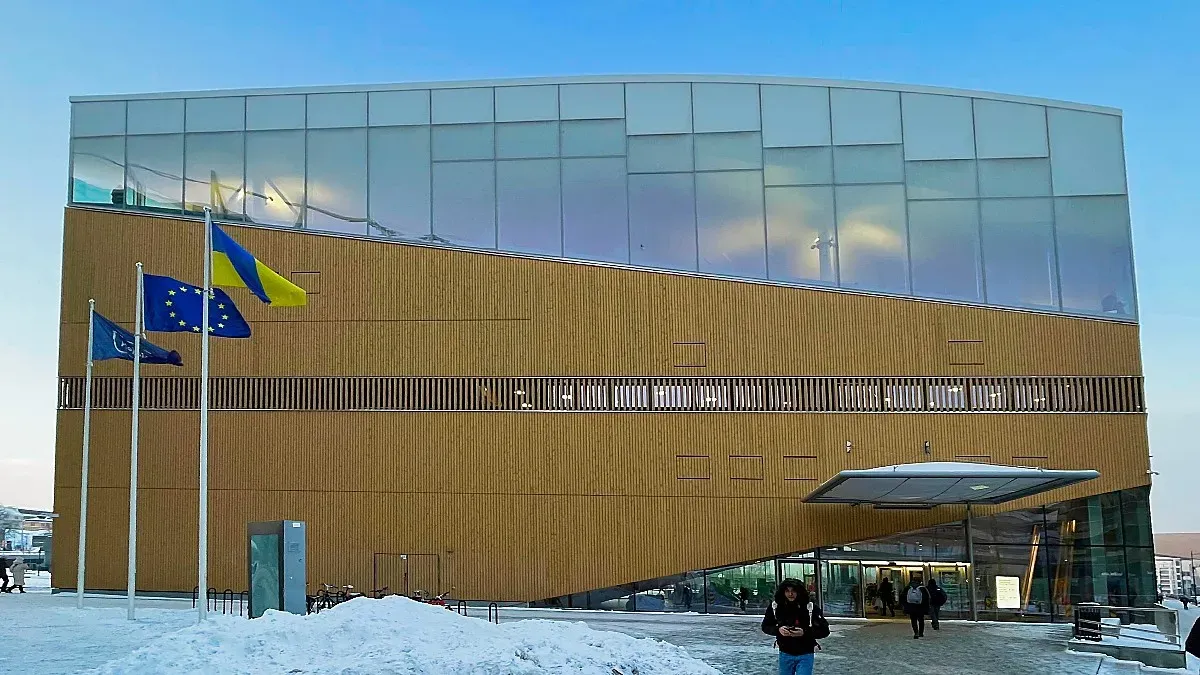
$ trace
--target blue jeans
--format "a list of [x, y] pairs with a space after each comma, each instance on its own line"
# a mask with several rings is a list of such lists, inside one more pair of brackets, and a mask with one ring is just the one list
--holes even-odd
[[812, 675], [814, 667], [814, 654], [796, 655], [792, 655], [781, 652], [779, 656], [779, 675]]

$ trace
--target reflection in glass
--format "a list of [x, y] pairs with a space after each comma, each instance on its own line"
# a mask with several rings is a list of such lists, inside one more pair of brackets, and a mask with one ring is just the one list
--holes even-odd
[[370, 224], [369, 234], [408, 239], [431, 236], [430, 216], [430, 127], [417, 126], [371, 128], [369, 134]]
[[[975, 545], [975, 575], [978, 586], [976, 593], [980, 603], [979, 618], [986, 620], [1012, 619], [1046, 622], [1051, 618], [1051, 578], [1040, 542], [1038, 546], [1027, 546]], [[1015, 577], [1017, 581], [1016, 607], [1007, 606], [1009, 599], [998, 592], [997, 577]]]
[[697, 265], [697, 250], [693, 174], [674, 174], [629, 175], [629, 205], [631, 262], [636, 265], [694, 271]]
[[981, 211], [986, 299], [989, 304], [1020, 307], [1051, 308], [1057, 307], [1057, 267], [1053, 235], [1053, 215], [1051, 201], [1047, 199], [989, 199], [981, 201]]
[[1151, 515], [1149, 497], [1150, 487], [1140, 487], [1121, 491], [1124, 543], [1129, 546], [1153, 546], [1153, 537], [1151, 525]]
[[558, 156], [558, 122], [527, 122], [525, 123], [508, 123], [496, 125], [496, 150], [498, 158], [533, 158]]
[[698, 134], [694, 136], [696, 171], [733, 169], [761, 169], [763, 161], [763, 152], [760, 133], [722, 133]]
[[919, 296], [976, 301], [983, 299], [979, 245], [979, 223], [977, 202], [973, 200], [948, 201], [910, 201], [908, 211], [913, 293]]
[[280, 570], [281, 555], [280, 546], [280, 534], [257, 534], [250, 537], [249, 558], [250, 593], [252, 597], [250, 618], [258, 618], [266, 609], [283, 610], [282, 606]]
[[768, 268], [772, 279], [784, 281], [816, 281], [835, 285], [837, 281], [835, 238], [835, 222], [832, 186], [815, 187], [790, 187], [770, 188], [766, 189], [766, 214], [768, 245]]
[[492, 124], [464, 124], [460, 125], [438, 126], [432, 128], [432, 160], [450, 160], [491, 159], [494, 154], [494, 128]]
[[306, 228], [314, 230], [358, 234], [367, 234], [367, 133], [365, 128], [313, 130], [308, 132], [307, 161], [307, 211]]
[[777, 583], [773, 560], [708, 571], [707, 577], [707, 607], [709, 613], [739, 613], [762, 614], [773, 599], [775, 588]]
[[485, 248], [496, 248], [494, 162], [434, 162], [433, 167], [433, 229], [435, 241], [457, 245]]
[[1128, 204], [1125, 197], [1078, 197], [1055, 199], [1055, 215], [1063, 309], [1105, 316], [1130, 317], [1136, 314], [1130, 245]]
[[185, 136], [185, 156], [186, 160], [184, 194], [185, 210], [195, 213], [201, 212], [204, 206], [209, 206], [216, 217], [224, 219], [232, 218], [239, 219], [243, 216], [244, 184], [244, 135], [240, 132], [219, 133], [190, 133]]
[[72, 141], [72, 202], [77, 203], [108, 204], [124, 204], [123, 190], [125, 175], [125, 139], [122, 135], [114, 137], [78, 138]]
[[905, 176], [908, 190], [907, 195], [909, 199], [942, 199], [975, 197], [977, 193], [975, 162], [971, 160], [946, 160], [942, 161], [911, 161], [906, 163]]
[[624, 158], [596, 158], [592, 159], [562, 159], [563, 256], [574, 258], [614, 262], [629, 262], [627, 198], [625, 163]]
[[246, 214], [249, 220], [259, 223], [299, 227], [303, 225], [304, 183], [305, 160], [304, 151], [304, 131], [262, 131], [246, 133], [246, 181], [247, 185]]
[[171, 211], [182, 210], [183, 184], [183, 134], [168, 134], [147, 136], [127, 136], [126, 141], [127, 162], [126, 171], [126, 205]]
[[831, 147], [806, 147], [802, 148], [768, 148], [764, 150], [765, 172], [766, 185], [828, 185], [833, 183], [832, 151]]
[[1000, 159], [980, 160], [979, 165], [979, 187], [982, 197], [1024, 197], [1047, 196], [1051, 195], [1051, 181], [1049, 159]]
[[904, 182], [904, 169], [902, 145], [866, 145], [864, 146], [839, 146], [834, 148], [834, 173], [836, 182], [840, 184]]
[[764, 225], [762, 173], [757, 171], [728, 171], [696, 174], [696, 213], [699, 254], [699, 271], [749, 278], [766, 278], [765, 230]]
[[847, 287], [898, 293], [907, 293], [907, 252], [904, 189], [902, 185], [873, 185], [869, 186], [840, 186], [836, 188], [837, 222], [838, 239], [837, 246], [841, 284]]
[[822, 582], [821, 587], [825, 614], [832, 616], [858, 617], [863, 616], [862, 589], [862, 571], [860, 563], [849, 561], [835, 561], [822, 564]]
[[509, 161], [497, 162], [497, 180], [498, 247], [503, 250], [558, 256], [562, 253], [562, 231], [560, 225], [560, 209], [558, 161], [553, 159]]
[[626, 139], [623, 120], [587, 120], [585, 121], [565, 121], [561, 123], [561, 152], [564, 157], [610, 156], [624, 155]]
[[643, 136], [632, 136], [628, 138], [628, 169], [630, 173], [672, 172], [689, 171], [693, 170], [693, 160], [692, 135], [682, 134], [677, 135]]

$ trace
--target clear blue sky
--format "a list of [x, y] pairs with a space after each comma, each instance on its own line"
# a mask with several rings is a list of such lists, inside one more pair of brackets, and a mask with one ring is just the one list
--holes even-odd
[[887, 2], [527, 2], [266, 2], [214, 0], [197, 3], [8, 0], [0, 35], [0, 185], [8, 186], [0, 210], [0, 503], [51, 507], [59, 283], [70, 95], [170, 90], [611, 73], [737, 73], [891, 81], [997, 91], [1107, 105], [1123, 109], [1155, 470], [1154, 517], [1157, 531], [1199, 531], [1200, 436], [1200, 294], [1197, 290], [1200, 184], [1200, 3], [1190, 0], [1155, 2]]

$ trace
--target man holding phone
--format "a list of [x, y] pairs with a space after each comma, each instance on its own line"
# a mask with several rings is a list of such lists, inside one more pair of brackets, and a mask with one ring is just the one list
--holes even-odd
[[812, 675], [814, 667], [814, 651], [817, 646], [817, 640], [827, 637], [830, 632], [828, 622], [811, 600], [808, 591], [800, 581], [795, 579], [785, 579], [778, 587], [773, 601], [766, 611], [761, 627], [763, 632], [776, 637], [776, 644], [780, 650], [779, 665], [779, 675]]

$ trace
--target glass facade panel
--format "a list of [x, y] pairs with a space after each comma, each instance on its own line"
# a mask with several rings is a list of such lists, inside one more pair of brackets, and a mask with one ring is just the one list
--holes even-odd
[[305, 95], [271, 95], [269, 96], [250, 96], [246, 98], [246, 129], [253, 130], [304, 129], [306, 122]]
[[831, 561], [822, 565], [822, 581], [821, 588], [824, 613], [830, 616], [855, 617], [863, 616], [862, 589], [862, 571], [860, 563], [853, 561]]
[[909, 224], [912, 288], [914, 294], [924, 297], [944, 298], [979, 302], [983, 296], [980, 258], [978, 205], [974, 200], [946, 201], [915, 201], [909, 203], [908, 220]]
[[454, 160], [493, 159], [495, 150], [494, 126], [490, 124], [465, 124], [461, 125], [434, 126], [432, 130], [432, 160]]
[[241, 131], [245, 129], [245, 97], [215, 97], [188, 99], [185, 106], [186, 120], [186, 132], [197, 132]]
[[1046, 128], [1046, 109], [1042, 106], [983, 99], [974, 99], [974, 108], [977, 157], [984, 158], [1048, 157], [1048, 150]]
[[72, 135], [76, 137], [117, 135], [126, 133], [126, 101], [97, 101], [95, 102], [78, 102], [72, 104]]
[[905, 166], [905, 178], [907, 185], [907, 195], [909, 199], [940, 199], [969, 198], [977, 196], [976, 170], [974, 160], [947, 160], [945, 161], [927, 161], [907, 162]]
[[309, 131], [307, 145], [307, 207], [306, 228], [313, 230], [358, 234], [369, 234], [366, 223], [367, 211], [367, 132], [365, 128], [352, 129], [334, 129]]
[[902, 142], [900, 99], [898, 92], [860, 89], [836, 89], [830, 89], [830, 105], [832, 121], [832, 137], [834, 145], [879, 144], [898, 144]]
[[980, 160], [979, 165], [979, 189], [982, 197], [1028, 197], [1051, 196], [1051, 176], [1049, 160], [1042, 158], [1029, 159], [998, 159]]
[[528, 122], [496, 124], [496, 147], [497, 157], [514, 159], [527, 158], [558, 157], [558, 122]]
[[364, 92], [349, 93], [312, 94], [307, 97], [307, 128], [361, 127], [367, 125], [367, 94]]
[[749, 278], [766, 278], [766, 257], [762, 173], [757, 171], [732, 171], [696, 174], [696, 210], [699, 256], [699, 271]]
[[758, 85], [748, 84], [696, 83], [692, 85], [694, 129], [696, 133], [713, 132], [759, 131], [760, 130]]
[[771, 279], [785, 281], [820, 282], [830, 284], [837, 284], [835, 237], [835, 221], [832, 186], [817, 187], [790, 187], [770, 188], [766, 189], [766, 207], [768, 266]]
[[1149, 497], [1150, 490], [1149, 486], [1121, 491], [1124, 541], [1127, 546], [1154, 546], [1153, 538]]
[[770, 185], [828, 185], [833, 183], [833, 170], [832, 147], [800, 147], [798, 148], [767, 148], [763, 151], [765, 164], [765, 184]]
[[305, 137], [303, 131], [263, 131], [246, 133], [246, 217], [253, 222], [276, 225], [301, 227], [303, 220], [305, 165]]
[[558, 256], [562, 254], [562, 232], [560, 219], [559, 162], [555, 159], [504, 161], [497, 163], [497, 190], [498, 246], [503, 250]]
[[867, 146], [840, 146], [834, 148], [834, 174], [836, 182], [842, 184], [904, 182], [904, 167], [902, 149], [900, 145], [869, 145]]
[[1125, 177], [1120, 116], [1054, 108], [1048, 108], [1047, 113], [1054, 195], [1116, 195], [1125, 193]]
[[125, 136], [110, 137], [84, 138], [72, 140], [72, 186], [71, 201], [77, 203], [104, 204], [124, 204], [125, 154]]
[[675, 135], [628, 137], [628, 169], [630, 173], [657, 173], [689, 171], [693, 170], [693, 136], [689, 134]]
[[760, 133], [715, 133], [713, 134], [698, 134], [694, 135], [695, 153], [696, 171], [736, 169], [762, 169], [763, 153]]
[[707, 577], [708, 613], [763, 614], [773, 599], [776, 583], [775, 567], [773, 561], [768, 561], [709, 571]]
[[[1039, 546], [977, 545], [975, 547], [975, 572], [978, 615], [981, 620], [1020, 620], [1048, 622], [1052, 619], [1050, 588], [1052, 581], [1046, 559]], [[1016, 578], [1018, 592], [1016, 603], [1010, 603], [1003, 593], [998, 593], [998, 577]]]
[[625, 101], [628, 135], [684, 134], [692, 132], [692, 111], [691, 86], [686, 83], [630, 83], [625, 86]]
[[619, 83], [602, 83], [600, 84], [567, 84], [559, 86], [560, 110], [560, 118], [564, 120], [589, 119], [610, 119], [625, 117], [624, 86]]
[[913, 93], [905, 92], [902, 96], [903, 128], [905, 158], [911, 160], [970, 159], [975, 158], [975, 142], [971, 99], [963, 97]]
[[597, 158], [593, 159], [562, 159], [563, 255], [574, 258], [615, 262], [629, 262], [627, 196], [625, 162], [623, 158]]
[[433, 164], [433, 232], [436, 241], [462, 246], [489, 248], [496, 248], [495, 205], [495, 163], [490, 162], [454, 162]]
[[432, 124], [453, 124], [494, 122], [494, 97], [492, 88], [464, 88], [462, 89], [437, 89], [432, 91], [431, 104]]
[[430, 124], [430, 92], [426, 90], [411, 90], [409, 91], [396, 91], [370, 92], [368, 101], [369, 115], [370, 126], [425, 125]]
[[1055, 198], [1055, 215], [1063, 309], [1098, 315], [1131, 318], [1136, 314], [1134, 298], [1128, 203], [1124, 197]]
[[695, 270], [697, 266], [697, 249], [693, 174], [682, 173], [662, 174], [630, 175], [628, 179], [629, 191], [629, 219], [631, 264], [680, 270]]
[[127, 133], [131, 135], [140, 134], [167, 134], [182, 133], [184, 129], [184, 99], [148, 99], [129, 101], [127, 109]]
[[1053, 233], [1053, 209], [1050, 199], [1002, 199], [998, 200], [981, 200], [981, 211], [985, 277], [987, 301], [992, 304], [1006, 306], [1042, 308], [1058, 307], [1057, 266]]
[[538, 85], [534, 86], [502, 86], [495, 89], [496, 122], [549, 121], [558, 120], [558, 87], [553, 85]]
[[211, 133], [190, 133], [185, 136], [185, 156], [186, 160], [184, 194], [185, 210], [199, 214], [206, 205], [211, 208], [215, 217], [223, 219], [241, 219], [244, 212], [244, 134], [240, 132], [215, 132]]
[[907, 241], [904, 190], [903, 185], [872, 185], [868, 186], [838, 186], [835, 191], [837, 218], [839, 273], [842, 286], [883, 292], [906, 293], [908, 289], [907, 274]]
[[1124, 549], [1125, 555], [1125, 570], [1128, 593], [1127, 605], [1134, 607], [1149, 607], [1154, 605], [1158, 593], [1154, 551], [1153, 547], [1136, 547], [1128, 546]]
[[626, 151], [626, 138], [623, 120], [586, 120], [584, 121], [565, 121], [561, 123], [561, 153], [563, 157], [616, 156], [624, 156]]
[[183, 194], [183, 134], [165, 134], [167, 135], [126, 136], [126, 150], [127, 156], [125, 201], [126, 205], [156, 210], [181, 211]]
[[430, 136], [429, 127], [407, 126], [401, 127], [374, 128], [369, 131], [370, 234], [409, 239], [429, 236], [431, 232], [430, 217], [431, 213]]
[[763, 141], [765, 147], [814, 146], [829, 145], [831, 141], [829, 88], [818, 87], [773, 85], [761, 85], [760, 90]]

